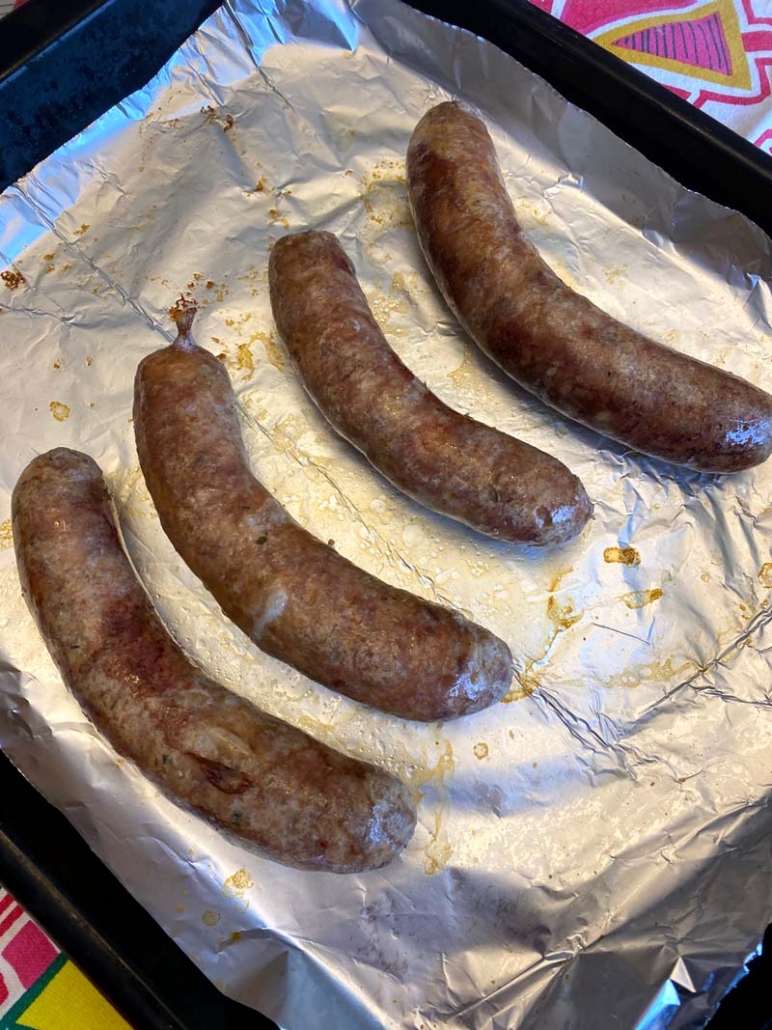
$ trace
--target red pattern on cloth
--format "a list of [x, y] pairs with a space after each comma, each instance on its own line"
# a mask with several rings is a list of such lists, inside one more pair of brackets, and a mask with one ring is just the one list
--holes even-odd
[[772, 153], [772, 83], [772, 11], [769, 0], [532, 0], [534, 3], [679, 95], [767, 151]]

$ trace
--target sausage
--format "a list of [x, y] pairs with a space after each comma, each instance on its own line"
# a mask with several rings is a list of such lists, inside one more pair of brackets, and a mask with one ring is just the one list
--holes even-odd
[[190, 334], [192, 308], [178, 316], [179, 334], [173, 344], [142, 359], [135, 380], [134, 424], [140, 464], [163, 527], [178, 553], [214, 596], [224, 611], [259, 647], [327, 687], [402, 718], [425, 721], [449, 719], [484, 708], [503, 697], [511, 678], [511, 654], [502, 640], [459, 614], [393, 587], [364, 572], [299, 526], [252, 474], [241, 435], [233, 389], [225, 368], [212, 354], [196, 345]]
[[772, 397], [738, 377], [655, 342], [610, 317], [562, 282], [541, 258], [520, 227], [500, 173], [492, 141], [482, 121], [454, 102], [434, 106], [416, 125], [406, 155], [409, 200], [423, 253], [444, 297], [469, 335], [501, 368], [527, 390], [566, 415], [643, 453], [701, 471], [718, 473], [738, 471], [765, 461], [772, 450]]
[[274, 320], [307, 390], [331, 424], [398, 488], [433, 511], [452, 517], [489, 536], [520, 544], [545, 545], [562, 543], [575, 537], [590, 517], [591, 504], [579, 480], [557, 459], [449, 408], [410, 372], [390, 347], [373, 316], [351, 263], [332, 233], [308, 231], [283, 237], [273, 247], [269, 263], [269, 281]]
[[349, 873], [378, 867], [392, 860], [412, 837], [416, 817], [407, 789], [397, 778], [366, 763], [346, 757], [231, 693], [192, 664], [164, 628], [122, 549], [105, 482], [96, 463], [85, 454], [59, 447], [32, 460], [18, 481], [12, 497], [13, 536], [24, 596], [63, 678], [87, 714], [118, 752], [128, 757], [175, 800], [255, 846], [264, 856], [295, 867]]

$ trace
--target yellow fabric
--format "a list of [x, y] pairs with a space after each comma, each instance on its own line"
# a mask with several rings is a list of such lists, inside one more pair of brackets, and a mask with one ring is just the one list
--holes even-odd
[[68, 960], [17, 1021], [17, 1025], [32, 1030], [131, 1030], [129, 1025], [96, 990], [75, 965]]

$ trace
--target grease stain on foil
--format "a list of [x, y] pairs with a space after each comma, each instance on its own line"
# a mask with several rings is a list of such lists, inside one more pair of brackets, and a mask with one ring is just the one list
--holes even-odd
[[57, 401], [50, 401], [49, 408], [54, 419], [60, 422], [64, 422], [69, 418], [71, 411], [70, 407], [65, 403]]
[[225, 896], [234, 900], [242, 911], [246, 911], [249, 907], [249, 901], [245, 895], [247, 891], [251, 890], [254, 886], [254, 882], [250, 873], [244, 868], [240, 868], [224, 881], [222, 890]]
[[673, 657], [668, 657], [664, 659], [657, 659], [632, 665], [628, 668], [603, 680], [603, 686], [608, 689], [631, 688], [636, 688], [648, 682], [664, 683], [681, 682], [688, 680], [690, 676], [700, 671], [700, 667], [693, 661], [683, 661], [675, 666]]
[[391, 159], [383, 159], [375, 163], [369, 172], [365, 173], [361, 180], [361, 194], [364, 207], [370, 221], [380, 227], [401, 227], [415, 231], [408, 204], [405, 186], [405, 162]]
[[630, 567], [635, 567], [640, 565], [641, 561], [640, 553], [634, 548], [630, 547], [621, 548], [617, 547], [607, 547], [604, 551], [604, 561], [607, 563], [618, 563]]
[[[549, 655], [558, 637], [578, 623], [582, 619], [584, 612], [576, 611], [572, 602], [560, 603], [552, 592], [547, 601], [547, 616], [549, 625], [541, 654], [526, 658], [523, 670], [516, 672], [516, 682], [502, 699], [503, 704], [518, 701], [532, 695], [538, 688], [540, 684], [534, 669], [543, 664]], [[555, 587], [571, 569], [566, 569], [553, 577], [552, 583]]]
[[655, 602], [663, 597], [663, 590], [660, 588], [645, 589], [647, 590], [632, 591], [622, 596], [621, 599], [627, 608], [633, 610], [640, 609]]
[[27, 282], [21, 272], [14, 270], [7, 269], [0, 273], [0, 278], [8, 290], [14, 291]]

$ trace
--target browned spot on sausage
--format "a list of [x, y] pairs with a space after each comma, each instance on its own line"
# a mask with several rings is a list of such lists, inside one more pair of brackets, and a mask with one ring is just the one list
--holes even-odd
[[231, 795], [242, 793], [250, 787], [250, 780], [240, 772], [218, 762], [203, 758], [199, 755], [195, 755], [196, 760], [205, 768], [207, 778], [212, 785], [223, 793]]
[[630, 609], [639, 609], [658, 600], [663, 596], [663, 592], [661, 588], [653, 588], [648, 590], [636, 591], [631, 592], [622, 596], [623, 603]]
[[0, 278], [8, 289], [15, 290], [26, 281], [23, 275], [17, 271], [13, 271], [9, 269], [0, 273]]
[[608, 563], [620, 563], [630, 567], [640, 565], [641, 558], [639, 553], [635, 548], [629, 547], [624, 548], [612, 547], [607, 547], [604, 551], [604, 561]]

